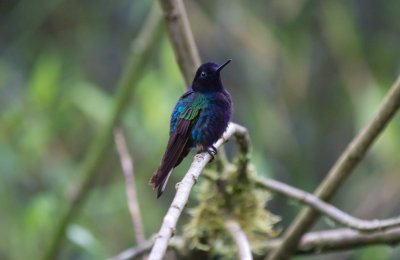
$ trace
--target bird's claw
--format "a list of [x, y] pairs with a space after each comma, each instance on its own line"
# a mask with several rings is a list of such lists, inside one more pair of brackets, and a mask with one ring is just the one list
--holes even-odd
[[218, 153], [217, 148], [213, 145], [208, 148], [211, 149], [214, 153], [216, 155]]
[[203, 152], [207, 152], [211, 157], [211, 160], [208, 162], [212, 162], [215, 158], [216, 153], [217, 155], [217, 150], [215, 146], [211, 145], [213, 146], [208, 147], [204, 149], [204, 148], [198, 151], [198, 154]]

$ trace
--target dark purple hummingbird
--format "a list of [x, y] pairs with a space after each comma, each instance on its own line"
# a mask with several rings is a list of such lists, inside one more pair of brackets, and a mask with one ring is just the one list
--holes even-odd
[[231, 115], [231, 110], [232, 104], [230, 95], [223, 87], [221, 80], [220, 71], [232, 60], [230, 59], [220, 66], [212, 62], [201, 65], [197, 71], [191, 87], [186, 93], [181, 96], [174, 109], [171, 116], [170, 127], [170, 136], [167, 147], [157, 171], [153, 175], [149, 183], [158, 189], [157, 198], [159, 198], [164, 190], [167, 182], [174, 168], [180, 164], [184, 157], [186, 157], [190, 150], [195, 147], [199, 149], [198, 153], [203, 152], [208, 152], [213, 158], [217, 151], [213, 144], [222, 136], [228, 125]]

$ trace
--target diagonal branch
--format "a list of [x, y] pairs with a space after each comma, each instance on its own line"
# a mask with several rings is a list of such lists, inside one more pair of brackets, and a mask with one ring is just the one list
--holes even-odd
[[142, 223], [142, 219], [139, 206], [135, 185], [134, 175], [133, 168], [133, 163], [126, 144], [125, 138], [123, 132], [121, 128], [116, 128], [114, 131], [114, 137], [117, 149], [119, 155], [124, 176], [125, 180], [126, 191], [128, 203], [128, 207], [130, 212], [131, 218], [133, 225], [137, 243], [141, 245], [146, 241], [143, 227]]
[[[383, 101], [379, 109], [373, 117], [348, 146], [331, 169], [328, 174], [314, 193], [320, 200], [329, 201], [333, 196], [337, 190], [364, 156], [367, 151], [392, 118], [400, 106], [400, 76], [393, 85]], [[305, 232], [310, 229], [319, 216], [318, 212], [309, 207], [302, 210], [298, 216], [287, 229], [283, 236], [283, 242], [277, 249], [272, 252], [268, 258], [270, 260], [287, 258], [295, 249], [300, 239]]]
[[233, 238], [234, 239], [238, 249], [239, 259], [242, 260], [251, 260], [253, 259], [248, 240], [245, 234], [238, 223], [239, 222], [237, 222], [233, 220], [230, 220], [226, 221], [225, 225], [227, 229], [231, 234]]
[[255, 181], [257, 186], [271, 191], [303, 203], [311, 207], [320, 213], [325, 215], [337, 223], [359, 231], [366, 232], [387, 229], [396, 226], [400, 226], [400, 218], [387, 219], [383, 220], [365, 220], [354, 217], [323, 201], [311, 194], [300, 190], [281, 182], [272, 179], [262, 178], [257, 178]]
[[[162, 225], [156, 237], [155, 243], [149, 256], [149, 260], [159, 260], [163, 258], [167, 248], [169, 239], [174, 235], [177, 222], [186, 204], [187, 204], [190, 192], [194, 184], [196, 183], [199, 176], [211, 158], [208, 153], [202, 153], [195, 156], [192, 164], [182, 180], [177, 186], [177, 192], [166, 215], [164, 216]], [[247, 133], [247, 130], [243, 127], [234, 123], [230, 123], [227, 129], [221, 138], [214, 145], [217, 149], [221, 147], [221, 145], [233, 136]]]
[[194, 77], [197, 69], [200, 65], [200, 58], [198, 52], [190, 26], [185, 8], [182, 0], [160, 0], [161, 9], [162, 8], [169, 37], [174, 50], [175, 56], [187, 86], [191, 86], [192, 80]]

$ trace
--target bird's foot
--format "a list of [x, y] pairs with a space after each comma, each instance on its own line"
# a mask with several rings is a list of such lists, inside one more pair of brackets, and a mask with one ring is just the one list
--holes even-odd
[[211, 160], [208, 162], [212, 162], [215, 158], [216, 153], [217, 155], [217, 150], [212, 144], [212, 146], [205, 148], [202, 149], [197, 152], [197, 154], [201, 153], [206, 152], [211, 156]]
[[211, 149], [213, 151], [216, 156], [218, 152], [216, 147], [213, 145], [212, 145], [208, 148]]

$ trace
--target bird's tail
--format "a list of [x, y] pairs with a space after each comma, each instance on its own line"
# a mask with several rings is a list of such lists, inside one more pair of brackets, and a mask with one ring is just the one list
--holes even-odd
[[182, 161], [183, 157], [187, 155], [190, 148], [186, 147], [188, 143], [190, 130], [189, 128], [191, 121], [187, 120], [181, 120], [181, 118], [178, 122], [177, 129], [171, 136], [168, 143], [167, 147], [161, 162], [156, 172], [155, 172], [150, 180], [149, 184], [154, 186], [154, 188], [158, 188], [157, 197], [158, 199], [164, 190], [167, 182], [174, 168]]
[[154, 185], [154, 188], [158, 188], [157, 193], [157, 198], [159, 198], [162, 194], [165, 188], [169, 178], [174, 168], [170, 169], [169, 172], [163, 171], [159, 167], [155, 173], [153, 175], [149, 182], [150, 185]]

